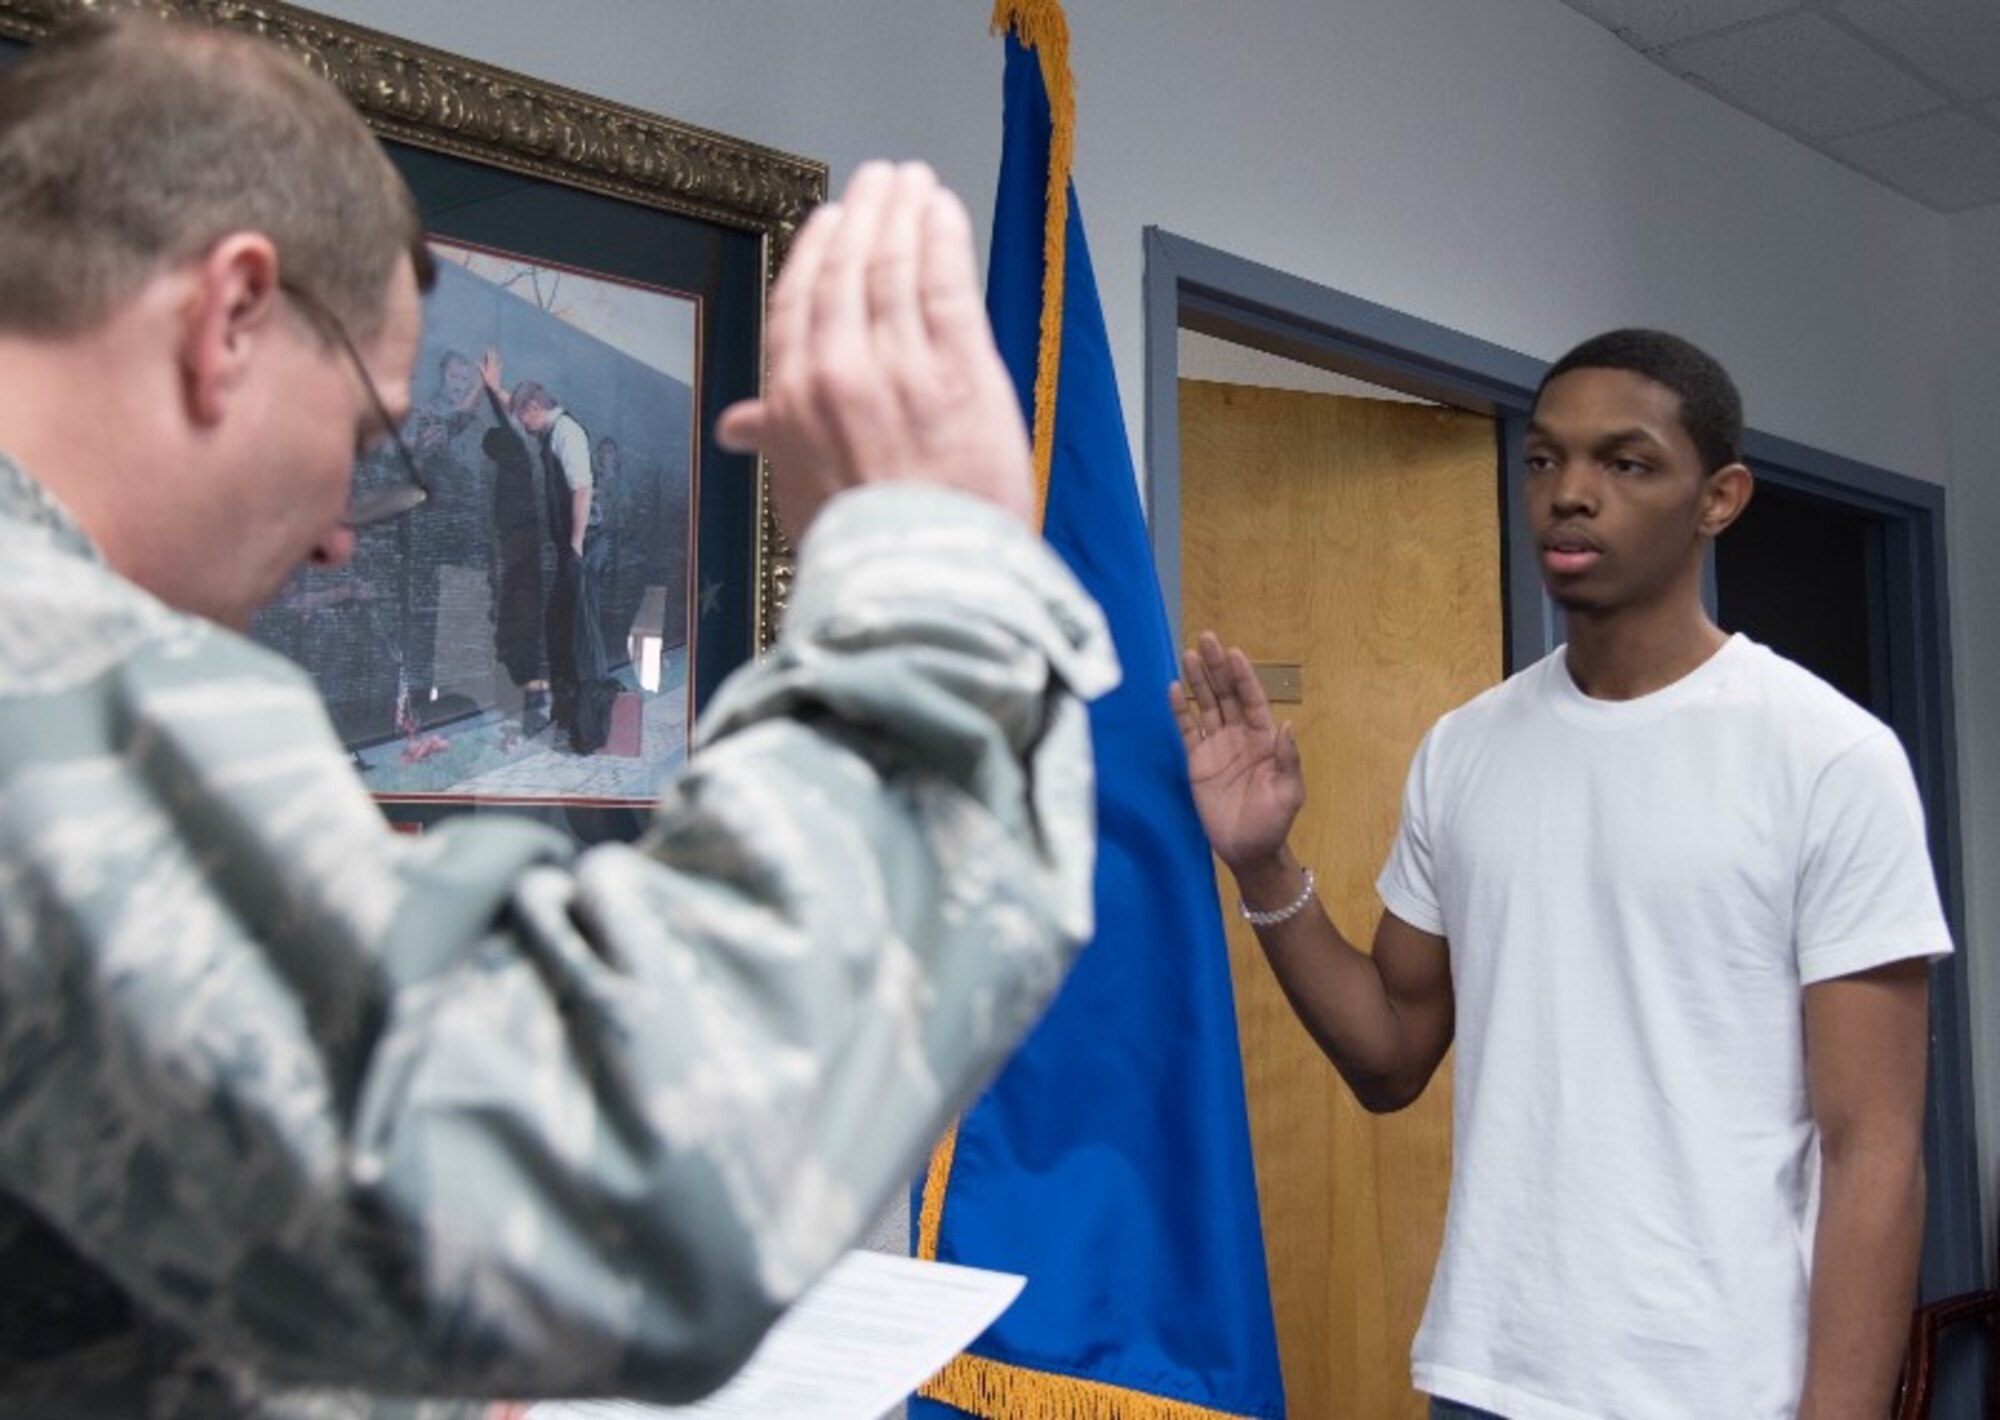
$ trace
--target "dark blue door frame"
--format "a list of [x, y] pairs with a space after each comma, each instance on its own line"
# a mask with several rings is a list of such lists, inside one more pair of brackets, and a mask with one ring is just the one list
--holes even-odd
[[[1154, 556], [1170, 621], [1179, 638], [1180, 571], [1179, 330], [1186, 328], [1493, 417], [1498, 428], [1507, 668], [1516, 669], [1546, 653], [1560, 638], [1559, 620], [1543, 592], [1518, 511], [1520, 438], [1542, 361], [1154, 228], [1145, 231], [1146, 491]], [[1888, 720], [1906, 745], [1926, 804], [1933, 857], [1955, 939], [1963, 944], [1963, 871], [1950, 657], [1949, 600], [1945, 561], [1945, 491], [1934, 485], [1753, 430], [1745, 436], [1745, 458], [1761, 479], [1865, 514], [1880, 527], [1882, 625], [1871, 628], [1871, 640], [1887, 649]], [[1984, 1285], [1985, 1262], [1974, 1137], [1965, 949], [1934, 970], [1930, 1087], [1926, 1124], [1928, 1200], [1923, 1261], [1924, 1293], [1929, 1298]], [[1936, 1414], [1972, 1420], [1979, 1401], [1970, 1364], [1954, 1366]]]

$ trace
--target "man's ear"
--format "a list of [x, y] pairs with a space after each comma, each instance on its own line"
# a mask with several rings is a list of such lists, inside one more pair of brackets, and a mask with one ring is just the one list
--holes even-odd
[[1754, 477], [1746, 465], [1736, 462], [1714, 470], [1705, 477], [1701, 496], [1700, 529], [1704, 537], [1715, 538], [1731, 525], [1748, 505], [1754, 492]]
[[232, 393], [243, 383], [253, 360], [277, 322], [282, 301], [277, 251], [269, 239], [258, 232], [237, 232], [216, 241], [193, 269], [193, 287], [187, 308], [181, 359], [189, 411], [196, 422], [207, 427], [221, 421]]

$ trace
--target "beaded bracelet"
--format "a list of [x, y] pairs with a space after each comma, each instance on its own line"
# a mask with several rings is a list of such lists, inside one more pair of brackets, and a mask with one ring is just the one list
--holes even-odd
[[1242, 919], [1256, 927], [1265, 927], [1280, 924], [1299, 914], [1311, 900], [1316, 888], [1316, 881], [1312, 868], [1306, 866], [1303, 870], [1303, 885], [1297, 897], [1283, 907], [1266, 911], [1253, 910], [1239, 896], [1238, 909]]

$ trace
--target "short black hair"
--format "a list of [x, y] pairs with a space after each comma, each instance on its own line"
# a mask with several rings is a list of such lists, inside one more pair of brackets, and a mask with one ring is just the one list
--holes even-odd
[[1704, 351], [1680, 337], [1656, 329], [1628, 328], [1605, 332], [1579, 344], [1549, 367], [1535, 393], [1536, 405], [1552, 380], [1573, 370], [1591, 368], [1628, 370], [1660, 384], [1679, 395], [1681, 420], [1696, 447], [1708, 473], [1739, 461], [1743, 430], [1742, 401], [1736, 385], [1721, 364]]

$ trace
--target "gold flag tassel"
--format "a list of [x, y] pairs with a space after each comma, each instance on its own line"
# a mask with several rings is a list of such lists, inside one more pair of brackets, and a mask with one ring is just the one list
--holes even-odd
[[[1035, 524], [1039, 530], [1044, 520], [1051, 467], [1062, 325], [1069, 179], [1074, 148], [1074, 97], [1068, 61], [1067, 20], [1058, 0], [996, 0], [990, 24], [992, 34], [1011, 29], [1024, 48], [1037, 55], [1051, 108], [1050, 159], [1045, 197], [1044, 276], [1035, 388], [1032, 445], [1036, 489]], [[935, 1147], [926, 1174], [918, 1217], [916, 1257], [935, 1260], [944, 1199], [955, 1151], [955, 1124]]]
[[1023, 47], [1037, 56], [1052, 114], [1045, 203], [1044, 271], [1032, 435], [1036, 490], [1036, 524], [1040, 527], [1045, 510], [1052, 462], [1063, 315], [1069, 185], [1074, 151], [1075, 108], [1066, 17], [1058, 0], [996, 0], [990, 24], [992, 34], [1011, 30]]
[[[1066, 17], [1058, 0], [996, 0], [990, 21], [993, 34], [1011, 30], [1023, 47], [1037, 55], [1052, 114], [1043, 249], [1044, 274], [1032, 429], [1037, 528], [1044, 520], [1053, 454], [1057, 387], [1061, 354], [1069, 183], [1073, 158], [1075, 113]], [[964, 1352], [922, 1387], [918, 1394], [974, 1415], [1019, 1420], [1242, 1420], [1231, 1413], [1113, 1385], [1000, 1362]], [[925, 1178], [918, 1215], [916, 1257], [936, 1260], [946, 1190], [955, 1158], [956, 1125], [935, 1146]]]
[[1004, 1364], [963, 1352], [920, 1390], [919, 1394], [976, 1416], [1005, 1417], [1009, 1420], [1242, 1420], [1228, 1413], [1115, 1386]]

